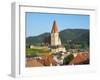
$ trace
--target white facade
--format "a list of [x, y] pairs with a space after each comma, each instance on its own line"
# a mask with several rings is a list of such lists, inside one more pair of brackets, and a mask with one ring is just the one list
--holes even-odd
[[51, 46], [54, 46], [61, 45], [61, 41], [59, 37], [59, 33], [57, 32], [55, 33], [51, 33]]
[[61, 51], [66, 52], [66, 51], [64, 47], [59, 47], [61, 48], [51, 49], [52, 54], [53, 53], [56, 53]]
[[65, 48], [61, 45], [61, 41], [59, 35], [58, 29], [57, 28], [56, 21], [54, 21], [51, 33], [51, 49], [52, 53], [56, 53], [62, 51], [62, 52], [66, 52]]

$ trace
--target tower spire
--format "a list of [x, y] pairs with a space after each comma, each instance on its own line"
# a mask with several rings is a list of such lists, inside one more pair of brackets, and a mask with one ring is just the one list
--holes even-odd
[[51, 32], [51, 49], [52, 53], [56, 53], [61, 51], [65, 52], [65, 47], [64, 49], [61, 45], [61, 41], [59, 35], [58, 29], [57, 28], [56, 21], [54, 20]]
[[50, 32], [54, 33], [58, 32], [57, 25], [56, 26], [56, 21], [54, 20], [52, 28], [52, 31]]

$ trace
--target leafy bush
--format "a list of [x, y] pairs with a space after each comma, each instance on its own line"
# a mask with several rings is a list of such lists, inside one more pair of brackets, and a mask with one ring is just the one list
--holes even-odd
[[73, 54], [69, 54], [71, 55], [66, 56], [63, 61], [64, 66], [65, 65], [69, 64], [69, 63], [73, 58], [74, 60], [74, 58]]

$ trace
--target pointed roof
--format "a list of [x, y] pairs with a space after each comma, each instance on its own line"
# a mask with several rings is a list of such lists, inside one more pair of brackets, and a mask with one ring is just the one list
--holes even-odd
[[56, 21], [54, 20], [52, 28], [52, 31], [50, 32], [54, 33], [58, 32], [57, 25], [56, 26]]

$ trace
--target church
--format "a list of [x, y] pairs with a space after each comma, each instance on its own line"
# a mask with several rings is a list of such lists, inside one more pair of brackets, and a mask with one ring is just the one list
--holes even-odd
[[58, 29], [57, 26], [56, 21], [54, 21], [53, 24], [51, 32], [51, 52], [53, 53], [66, 52], [65, 48], [64, 47], [61, 42], [59, 35]]

